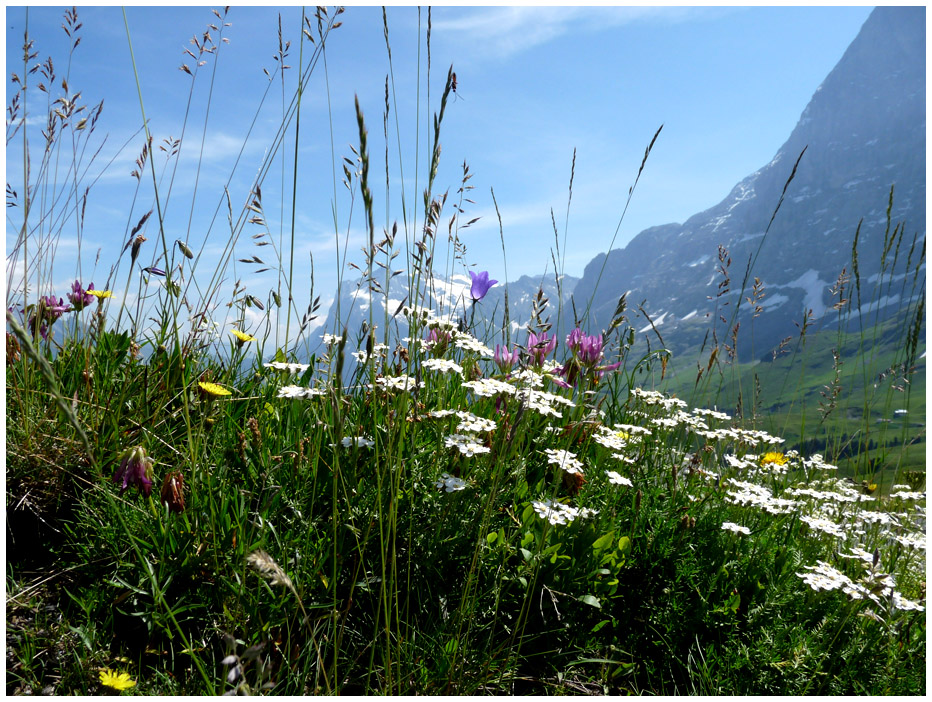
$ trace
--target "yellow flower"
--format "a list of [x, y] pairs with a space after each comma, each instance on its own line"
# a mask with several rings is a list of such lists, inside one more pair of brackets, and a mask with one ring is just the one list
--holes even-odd
[[789, 462], [782, 452], [766, 452], [760, 461], [762, 467], [771, 464], [781, 466], [785, 465]]
[[99, 674], [101, 683], [106, 686], [121, 691], [128, 689], [135, 686], [136, 682], [131, 679], [129, 673], [118, 673], [114, 672], [109, 669], [102, 669]]
[[237, 329], [234, 329], [230, 332], [237, 338], [239, 345], [250, 341], [252, 341], [256, 338]]
[[87, 290], [86, 293], [94, 296], [98, 298], [99, 300], [113, 297], [112, 292], [108, 290]]
[[232, 394], [229, 390], [217, 384], [204, 381], [199, 381], [198, 384], [202, 391], [211, 396], [219, 397], [224, 396], [228, 396]]

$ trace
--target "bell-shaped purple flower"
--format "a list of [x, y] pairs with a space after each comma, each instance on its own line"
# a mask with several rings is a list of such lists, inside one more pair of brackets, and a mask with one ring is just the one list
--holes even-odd
[[90, 284], [87, 290], [84, 290], [79, 280], [76, 280], [72, 285], [72, 292], [67, 295], [68, 298], [76, 312], [82, 311], [84, 307], [89, 306], [96, 297], [87, 292], [94, 289], [93, 283]]
[[470, 295], [473, 301], [478, 301], [485, 297], [491, 287], [499, 282], [496, 280], [489, 280], [489, 274], [486, 270], [477, 274], [473, 271], [469, 271], [472, 281]]
[[121, 495], [129, 486], [134, 486], [147, 497], [151, 494], [152, 484], [152, 472], [153, 460], [147, 456], [144, 447], [138, 446], [125, 450], [121, 456], [121, 462], [112, 480], [115, 484], [121, 482]]

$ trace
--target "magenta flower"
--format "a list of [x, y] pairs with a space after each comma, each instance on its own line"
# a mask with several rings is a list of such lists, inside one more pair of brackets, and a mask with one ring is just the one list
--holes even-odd
[[36, 306], [36, 310], [30, 317], [28, 323], [31, 331], [34, 335], [38, 329], [44, 339], [48, 339], [48, 331], [52, 324], [56, 321], [65, 313], [71, 310], [71, 307], [65, 304], [62, 298], [56, 299], [50, 296], [43, 296], [39, 300]]
[[603, 356], [603, 339], [601, 334], [591, 336], [584, 333], [579, 328], [575, 328], [567, 337], [566, 344], [571, 351], [573, 355], [557, 373], [566, 378], [568, 383], [575, 384], [579, 373], [584, 369], [594, 382], [601, 378], [604, 372], [614, 370], [621, 366], [621, 362], [603, 366], [598, 365]]
[[163, 277], [166, 275], [165, 271], [159, 268], [152, 266], [154, 267], [147, 267], [143, 269], [143, 271], [152, 275]]
[[443, 356], [451, 340], [451, 336], [448, 332], [442, 331], [436, 328], [432, 328], [429, 332], [425, 342], [427, 346], [435, 356]]
[[515, 348], [512, 352], [508, 352], [507, 347], [496, 344], [494, 355], [494, 361], [503, 373], [508, 373], [514, 365], [518, 362], [520, 353], [519, 349]]
[[152, 472], [153, 460], [147, 456], [144, 447], [138, 446], [125, 450], [121, 456], [121, 462], [112, 480], [115, 484], [121, 482], [121, 495], [130, 486], [134, 486], [147, 497], [151, 494], [152, 482]]
[[555, 336], [550, 338], [546, 332], [542, 332], [539, 336], [533, 332], [529, 332], [527, 347], [527, 351], [533, 356], [535, 366], [541, 366], [545, 357], [551, 353], [556, 347], [557, 341]]
[[472, 281], [470, 295], [473, 301], [477, 302], [485, 297], [491, 287], [499, 282], [496, 280], [489, 280], [489, 273], [484, 271], [477, 274], [472, 271], [469, 271]]
[[95, 288], [92, 282], [86, 292], [79, 281], [76, 279], [72, 286], [72, 292], [67, 295], [68, 299], [72, 304], [75, 311], [79, 312], [92, 303], [95, 297], [87, 292]]

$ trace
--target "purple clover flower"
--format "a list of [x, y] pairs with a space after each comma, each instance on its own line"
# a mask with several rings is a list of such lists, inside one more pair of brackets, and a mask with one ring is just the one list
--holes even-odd
[[545, 358], [548, 355], [556, 348], [557, 342], [556, 337], [549, 337], [547, 333], [542, 331], [540, 335], [530, 332], [529, 333], [527, 344], [527, 350], [532, 356], [534, 360], [534, 364], [538, 367], [542, 365]]
[[470, 294], [473, 301], [477, 302], [485, 297], [491, 287], [499, 282], [496, 280], [489, 280], [489, 273], [484, 271], [477, 274], [470, 270], [469, 273], [472, 279]]
[[75, 311], [80, 312], [85, 307], [89, 305], [94, 301], [95, 297], [87, 292], [95, 288], [92, 282], [86, 292], [79, 281], [76, 279], [72, 286], [72, 292], [67, 295], [68, 299], [72, 304]]
[[496, 344], [494, 355], [494, 361], [503, 373], [508, 373], [511, 369], [519, 360], [520, 352], [517, 347], [511, 352], [507, 351], [507, 346], [501, 346]]
[[571, 384], [575, 384], [580, 371], [585, 369], [592, 379], [596, 381], [601, 378], [604, 372], [614, 370], [620, 367], [620, 362], [603, 366], [598, 365], [602, 359], [604, 342], [601, 334], [588, 336], [580, 328], [576, 328], [567, 336], [566, 343], [573, 355], [558, 372]]
[[147, 497], [151, 495], [152, 483], [152, 472], [153, 460], [147, 456], [144, 447], [138, 446], [125, 450], [121, 456], [121, 462], [112, 480], [115, 484], [121, 482], [121, 495], [130, 486], [134, 486]]
[[55, 299], [53, 296], [43, 296], [39, 300], [36, 306], [36, 310], [29, 318], [28, 324], [33, 335], [35, 335], [37, 328], [43, 338], [47, 341], [49, 329], [53, 323], [65, 313], [73, 309], [64, 303], [62, 298]]

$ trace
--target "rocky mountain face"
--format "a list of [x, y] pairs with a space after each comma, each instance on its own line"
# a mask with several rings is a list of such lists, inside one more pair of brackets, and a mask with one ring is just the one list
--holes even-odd
[[[626, 293], [630, 313], [642, 308], [631, 320], [638, 331], [656, 328], [667, 347], [681, 353], [698, 347], [712, 328], [719, 342], [726, 341], [737, 320], [746, 341], [738, 346], [742, 359], [768, 356], [781, 339], [794, 333], [810, 309], [814, 327], [837, 317], [831, 308], [839, 300], [831, 291], [843, 269], [850, 278], [843, 295], [854, 297], [855, 282], [859, 283], [861, 308], [892, 315], [911, 291], [898, 283], [913, 275], [925, 238], [925, 7], [880, 7], [874, 10], [849, 48], [813, 96], [792, 133], [770, 163], [739, 182], [722, 202], [680, 224], [667, 224], [642, 231], [627, 246], [596, 257], [588, 265], [573, 294], [577, 311], [589, 308], [588, 329], [605, 329], [610, 323], [620, 295]], [[852, 262], [852, 245], [857, 231], [857, 271]], [[897, 224], [905, 223], [898, 241], [892, 241]], [[753, 327], [753, 346], [745, 329]]]

